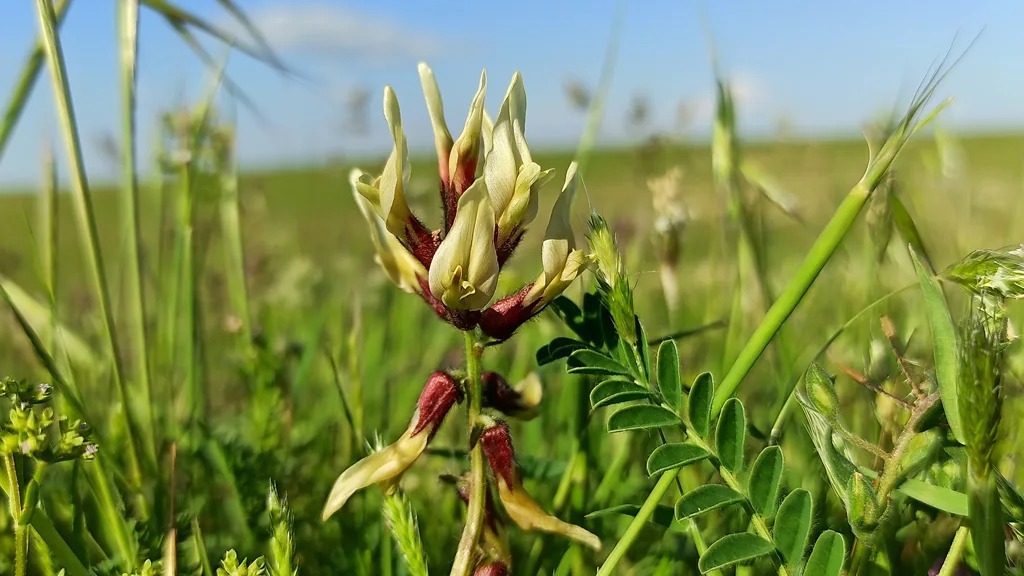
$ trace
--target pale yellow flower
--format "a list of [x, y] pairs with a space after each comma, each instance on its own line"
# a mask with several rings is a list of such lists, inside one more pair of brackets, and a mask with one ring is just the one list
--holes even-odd
[[387, 275], [389, 279], [405, 292], [414, 293], [422, 293], [420, 278], [426, 278], [427, 272], [425, 268], [387, 228], [368, 200], [356, 191], [357, 183], [365, 183], [370, 177], [355, 168], [351, 173], [350, 177], [356, 202], [369, 225], [371, 238], [376, 252], [375, 259]]
[[495, 215], [488, 196], [485, 181], [477, 180], [459, 199], [457, 212], [452, 226], [435, 253], [428, 274], [430, 292], [452, 310], [479, 310], [487, 306], [493, 295], [497, 284], [499, 269], [494, 242]]

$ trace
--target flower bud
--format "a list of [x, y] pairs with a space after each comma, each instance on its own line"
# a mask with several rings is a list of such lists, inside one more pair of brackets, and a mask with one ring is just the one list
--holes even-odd
[[855, 532], [862, 534], [874, 530], [878, 525], [881, 518], [882, 511], [877, 500], [877, 495], [873, 486], [861, 473], [855, 472], [848, 482], [847, 490], [848, 494], [848, 519]]
[[481, 377], [484, 405], [498, 410], [507, 415], [526, 420], [530, 420], [538, 415], [543, 392], [540, 380], [536, 373], [531, 373], [514, 387], [510, 386], [505, 378], [495, 372], [483, 372]]
[[496, 481], [499, 497], [509, 517], [523, 530], [539, 530], [563, 535], [597, 550], [601, 549], [598, 537], [583, 528], [563, 521], [546, 513], [540, 506], [526, 491], [522, 484], [508, 425], [503, 422], [498, 422], [483, 431], [479, 440]]
[[813, 408], [830, 422], [835, 422], [838, 418], [839, 403], [833, 380], [829, 376], [818, 364], [812, 363], [805, 375], [805, 390]]
[[473, 573], [473, 576], [506, 576], [509, 574], [508, 567], [505, 563], [497, 562], [487, 562], [489, 563], [482, 564], [478, 566]]
[[422, 61], [417, 67], [435, 138], [435, 146], [437, 153], [439, 174], [442, 186], [447, 188], [449, 181], [449, 160], [453, 143], [444, 118], [443, 103], [437, 83], [431, 68]]
[[492, 134], [492, 145], [484, 167], [484, 176], [497, 218], [498, 231], [498, 244], [503, 245], [510, 240], [516, 244], [524, 229], [536, 216], [539, 190], [551, 178], [552, 170], [542, 171], [540, 166], [533, 161], [525, 140], [526, 94], [520, 74], [516, 72], [513, 77], [499, 112]]
[[401, 476], [420, 456], [454, 404], [461, 401], [462, 393], [452, 377], [444, 372], [434, 372], [427, 381], [419, 398], [416, 409], [404, 434], [394, 443], [362, 459], [343, 472], [336, 481], [326, 502], [322, 515], [324, 521], [342, 508], [353, 493], [371, 485], [393, 486]]
[[478, 90], [471, 103], [470, 110], [462, 133], [453, 145], [449, 161], [449, 193], [458, 198], [473, 184], [476, 176], [477, 166], [480, 155], [484, 101], [486, 90], [486, 70], [481, 75]]
[[457, 213], [451, 229], [442, 241], [435, 254], [428, 273], [430, 292], [446, 306], [454, 311], [479, 310], [487, 306], [496, 288], [499, 269], [493, 241], [494, 235], [494, 213], [487, 195], [486, 183], [478, 179], [459, 199]]

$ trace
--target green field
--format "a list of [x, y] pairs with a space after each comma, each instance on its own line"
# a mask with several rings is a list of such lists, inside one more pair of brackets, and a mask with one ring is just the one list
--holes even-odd
[[[489, 197], [463, 188], [454, 223], [429, 258], [461, 263], [444, 289], [424, 288], [453, 322], [441, 321], [420, 297], [398, 290], [374, 259], [374, 246], [348, 180], [352, 165], [331, 165], [257, 172], [235, 166], [233, 130], [201, 102], [165, 124], [159, 158], [123, 159], [124, 181], [87, 183], [88, 174], [61, 174], [62, 186], [0, 191], [0, 489], [0, 574], [384, 575], [738, 574], [823, 575], [923, 574], [936, 565], [949, 575], [960, 564], [985, 576], [1024, 566], [1024, 505], [1018, 461], [1024, 355], [1019, 344], [1024, 281], [1024, 135], [950, 134], [940, 119], [908, 138], [928, 109], [915, 100], [906, 120], [865, 139], [747, 141], [723, 83], [715, 135], [691, 141], [533, 152], [533, 160], [555, 176], [539, 193], [539, 214], [500, 277], [492, 300], [514, 293], [541, 273], [544, 238], [570, 162], [584, 163], [570, 221], [587, 269], [563, 292], [538, 296], [542, 311], [503, 341], [448, 291], [486, 291], [471, 257], [441, 255], [454, 237], [491, 256], [502, 227]], [[435, 156], [415, 155], [406, 198], [431, 229], [442, 221]], [[320, 519], [336, 477], [369, 454], [374, 472], [329, 520]], [[482, 388], [481, 370], [497, 372], [514, 386], [538, 376], [543, 400], [516, 394], [511, 408]], [[658, 208], [651, 180], [680, 169], [673, 200]], [[420, 390], [435, 371], [448, 371], [442, 399]], [[83, 152], [75, 134], [65, 129], [59, 154]], [[374, 176], [386, 167], [383, 157], [356, 163]], [[671, 207], [687, 215], [668, 230], [660, 226]], [[51, 36], [40, 53], [54, 63], [60, 48]], [[471, 209], [477, 220], [467, 237], [460, 226]], [[391, 237], [408, 257], [414, 240]], [[450, 480], [466, 489], [466, 505]]]

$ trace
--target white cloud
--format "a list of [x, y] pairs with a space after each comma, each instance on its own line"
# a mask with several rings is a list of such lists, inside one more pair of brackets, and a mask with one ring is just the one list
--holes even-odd
[[[726, 76], [725, 80], [732, 94], [735, 108], [741, 119], [751, 115], [766, 111], [770, 106], [770, 92], [763, 82], [754, 75], [743, 72], [737, 72]], [[691, 117], [690, 121], [696, 126], [701, 127], [710, 126], [714, 120], [717, 104], [717, 91], [713, 89], [708, 93], [688, 100], [684, 102]]]
[[438, 38], [383, 16], [360, 12], [323, 2], [282, 2], [254, 9], [249, 16], [273, 48], [280, 53], [320, 56], [326, 58], [357, 58], [368, 63], [381, 63], [394, 60], [429, 58], [439, 52], [441, 42]]

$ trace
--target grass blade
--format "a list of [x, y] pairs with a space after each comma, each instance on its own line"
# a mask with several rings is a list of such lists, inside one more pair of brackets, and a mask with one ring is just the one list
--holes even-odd
[[964, 429], [961, 418], [959, 403], [958, 369], [956, 343], [956, 331], [943, 293], [937, 281], [926, 272], [912, 247], [910, 253], [924, 296], [927, 319], [932, 336], [935, 371], [941, 400], [947, 421], [954, 436], [960, 444], [964, 444]]
[[[0, 159], [2, 159], [11, 135], [31, 94], [45, 57], [45, 48], [42, 40], [39, 40], [33, 48], [19, 77], [0, 123]], [[54, 10], [55, 29], [59, 29], [70, 6], [72, 0], [60, 0]]]
[[[100, 244], [97, 223], [92, 202], [92, 197], [85, 171], [80, 141], [61, 44], [56, 28], [56, 18], [51, 0], [36, 0], [37, 13], [50, 70], [56, 107], [71, 172], [71, 182], [87, 261], [92, 278], [94, 295], [98, 300], [104, 323], [105, 336], [110, 349], [114, 378], [120, 401], [124, 407], [125, 422], [131, 436], [131, 441], [127, 443], [126, 458], [129, 464], [129, 477], [134, 486], [141, 486], [141, 468], [139, 458], [141, 438], [138, 424], [133, 414], [123, 373], [122, 356], [116, 333], [116, 328]], [[146, 509], [146, 502], [140, 502], [142, 509]]]
[[128, 269], [126, 273], [129, 309], [133, 321], [130, 325], [132, 348], [138, 354], [136, 379], [140, 384], [140, 397], [138, 403], [140, 407], [143, 438], [147, 461], [156, 462], [156, 444], [152, 403], [151, 369], [149, 355], [149, 338], [146, 330], [147, 304], [143, 291], [142, 255], [143, 239], [140, 221], [140, 203], [136, 154], [136, 71], [138, 47], [139, 0], [119, 0], [117, 9], [120, 50], [120, 82], [122, 137], [122, 187], [123, 230], [130, 230], [126, 259]]

